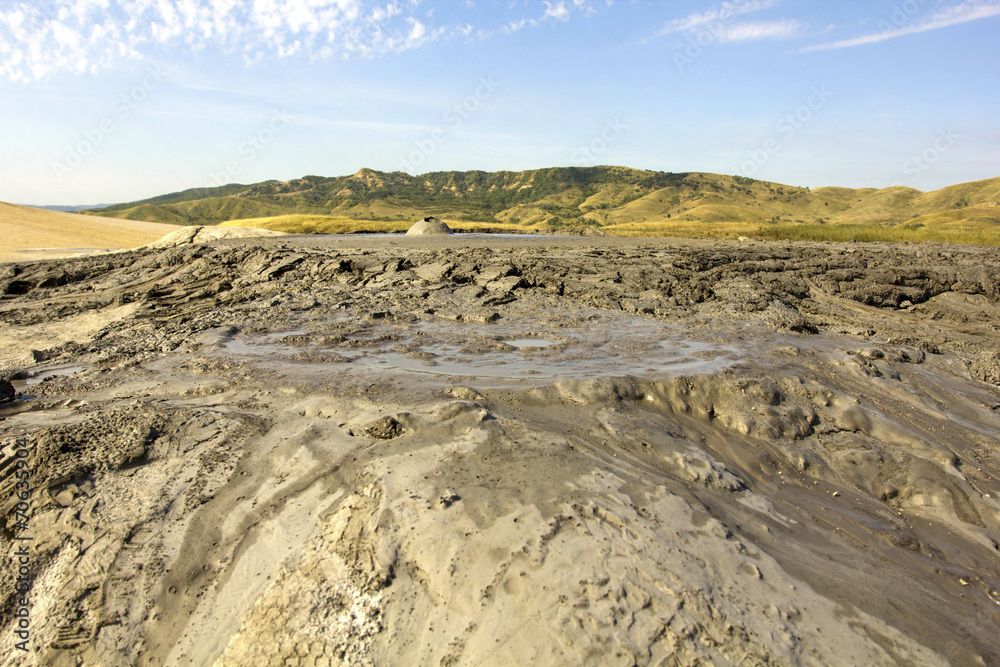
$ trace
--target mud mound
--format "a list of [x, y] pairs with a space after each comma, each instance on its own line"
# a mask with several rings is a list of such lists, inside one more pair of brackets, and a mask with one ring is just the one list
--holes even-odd
[[428, 217], [416, 223], [407, 230], [406, 235], [450, 235], [454, 233], [448, 225], [434, 217]]
[[202, 244], [221, 239], [284, 236], [284, 232], [263, 229], [259, 228], [236, 227], [198, 226], [188, 226], [177, 230], [143, 247], [156, 249], [169, 248], [191, 244]]

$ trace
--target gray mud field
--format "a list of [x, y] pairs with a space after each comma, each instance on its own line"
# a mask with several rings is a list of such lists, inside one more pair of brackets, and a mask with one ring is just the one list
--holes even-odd
[[281, 237], [225, 240], [56, 261], [0, 265], [0, 376], [11, 380], [18, 396], [0, 406], [0, 495], [6, 563], [0, 574], [0, 663], [24, 665], [997, 665], [1000, 654], [1000, 249], [936, 245], [832, 245], [572, 238], [455, 237]]

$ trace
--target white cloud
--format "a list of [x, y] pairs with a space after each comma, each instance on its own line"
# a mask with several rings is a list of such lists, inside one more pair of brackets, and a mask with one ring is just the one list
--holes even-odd
[[778, 0], [729, 0], [705, 11], [693, 13], [670, 22], [660, 30], [660, 35], [685, 32], [691, 35], [705, 33], [710, 34], [713, 41], [724, 43], [769, 39], [786, 39], [799, 35], [806, 26], [797, 20], [783, 19], [771, 21], [743, 22], [736, 21], [737, 17], [767, 9], [776, 5]]
[[[554, 3], [543, 0], [546, 9], [542, 16], [542, 20], [549, 20], [564, 21], [568, 20], [574, 12], [581, 12], [584, 14], [591, 14], [596, 11], [588, 0], [559, 0]], [[613, 5], [613, 0], [607, 0], [607, 6]]]
[[690, 31], [713, 23], [720, 22], [724, 23], [730, 21], [737, 16], [769, 8], [775, 5], [778, 0], [731, 0], [704, 12], [699, 12], [671, 21], [661, 30], [661, 34]]
[[515, 33], [526, 27], [533, 27], [538, 25], [538, 21], [535, 19], [530, 19], [527, 18], [516, 21], [512, 21], [501, 28], [501, 31], [505, 33]]
[[427, 30], [425, 25], [419, 21], [412, 18], [408, 20], [411, 22], [411, 31], [408, 37], [409, 41], [418, 41], [424, 38], [427, 33]]
[[[0, 78], [28, 82], [61, 72], [82, 73], [111, 68], [123, 60], [136, 59], [153, 49], [195, 52], [210, 48], [243, 59], [246, 63], [295, 58], [312, 60], [375, 56], [405, 51], [450, 38], [481, 39], [594, 13], [598, 5], [611, 6], [614, 0], [532, 0], [525, 16], [521, 2], [509, 5], [506, 13], [522, 16], [508, 16], [492, 26], [477, 26], [464, 19], [452, 25], [435, 25], [435, 11], [421, 6], [421, 0], [72, 0], [10, 0], [0, 8]], [[758, 4], [774, 0], [745, 0], [728, 4]], [[477, 11], [473, 2], [465, 2], [465, 10]]]
[[800, 52], [845, 48], [884, 41], [905, 35], [919, 33], [986, 18], [1000, 15], [1000, 0], [971, 0], [955, 5], [943, 8], [921, 21], [910, 22], [916, 20], [902, 9], [897, 7], [894, 13], [879, 22], [882, 31], [844, 40], [814, 45], [803, 48]]
[[[476, 36], [482, 39], [492, 36], [498, 33], [505, 34], [512, 34], [527, 28], [535, 28], [548, 21], [564, 22], [570, 20], [574, 14], [589, 15], [597, 11], [589, 0], [558, 0], [554, 3], [544, 0], [545, 10], [538, 18], [526, 17], [508, 21], [495, 30], [479, 30]], [[605, 6], [612, 6], [614, 0], [605, 0]]]
[[543, 16], [545, 18], [560, 20], [567, 20], [570, 14], [570, 10], [562, 0], [554, 4], [547, 2], [543, 3], [546, 5], [546, 10]]
[[365, 0], [78, 0], [58, 6], [51, 0], [20, 2], [0, 9], [0, 43], [6, 46], [0, 53], [0, 77], [20, 82], [43, 78], [60, 71], [80, 72], [100, 70], [124, 59], [139, 57], [146, 48], [185, 46], [192, 51], [211, 48], [241, 55], [249, 61], [271, 58], [367, 56], [413, 48], [448, 35], [448, 28], [432, 28], [412, 15], [419, 3], [412, 0], [382, 3]]
[[718, 34], [718, 39], [720, 43], [767, 39], [786, 39], [794, 37], [801, 33], [805, 25], [795, 20], [778, 20], [780, 21], [739, 23], [720, 27]]

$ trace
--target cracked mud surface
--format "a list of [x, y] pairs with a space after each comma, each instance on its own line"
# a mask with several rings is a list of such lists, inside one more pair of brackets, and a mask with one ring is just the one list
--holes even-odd
[[19, 396], [0, 407], [0, 493], [5, 557], [15, 553], [14, 448], [29, 450], [32, 495], [30, 581], [32, 652], [14, 649], [15, 569], [0, 572], [1, 661], [13, 664], [196, 665], [763, 664], [996, 664], [1000, 659], [1000, 252], [994, 249], [929, 245], [832, 245], [601, 239], [498, 239], [458, 236], [441, 239], [390, 237], [284, 237], [225, 241], [59, 261], [0, 265], [0, 377], [11, 380]]

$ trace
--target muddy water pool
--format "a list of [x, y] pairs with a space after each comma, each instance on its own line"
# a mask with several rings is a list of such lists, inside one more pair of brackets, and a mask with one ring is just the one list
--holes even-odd
[[705, 342], [704, 337], [652, 318], [602, 313], [561, 321], [536, 318], [490, 323], [460, 322], [431, 318], [408, 322], [387, 322], [371, 327], [351, 330], [348, 317], [294, 329], [258, 335], [238, 334], [223, 342], [219, 353], [251, 359], [281, 373], [281, 366], [296, 373], [308, 369], [371, 374], [439, 376], [449, 378], [476, 378], [494, 386], [517, 385], [558, 379], [629, 375], [654, 378], [684, 374], [710, 374], [735, 365], [747, 356], [745, 351], [731, 342]]
[[11, 380], [11, 383], [16, 391], [20, 393], [36, 385], [49, 379], [59, 378], [73, 375], [89, 369], [91, 365], [66, 364], [61, 365], [41, 367], [30, 372], [24, 377]]

